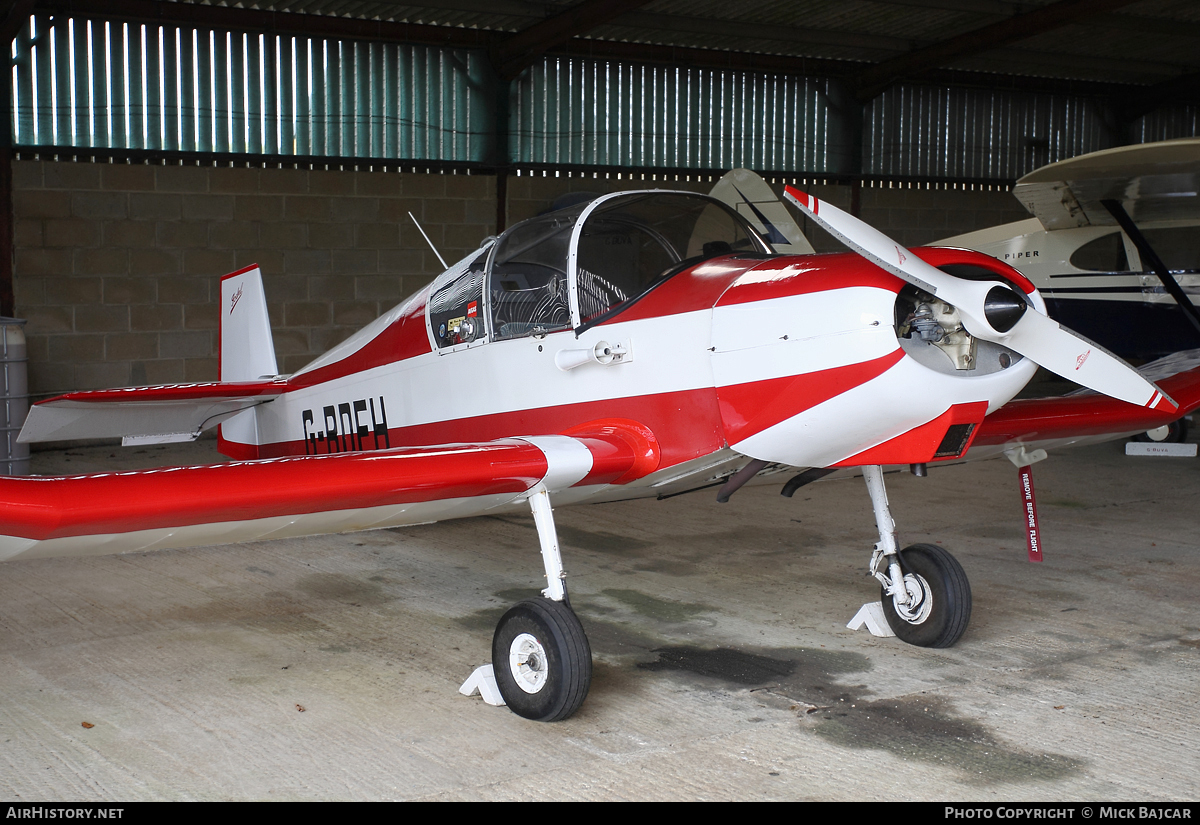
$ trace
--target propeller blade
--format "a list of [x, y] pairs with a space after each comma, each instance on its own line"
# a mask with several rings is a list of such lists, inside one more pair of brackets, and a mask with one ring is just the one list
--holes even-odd
[[956, 307], [969, 334], [1010, 348], [1060, 376], [1118, 400], [1171, 412], [1179, 406], [1122, 360], [1033, 309], [1011, 286], [1001, 280], [981, 281], [958, 278], [931, 266], [862, 220], [788, 185], [784, 193], [801, 211], [859, 254], [900, 278]]
[[1179, 405], [1138, 373], [1124, 361], [1046, 316], [1030, 309], [1008, 335], [994, 340], [1034, 360], [1041, 366], [1069, 380], [1114, 398], [1165, 412], [1173, 412]]

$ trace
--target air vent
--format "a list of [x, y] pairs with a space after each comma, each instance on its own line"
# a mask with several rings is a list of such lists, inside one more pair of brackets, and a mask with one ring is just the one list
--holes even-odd
[[965, 450], [969, 443], [976, 424], [972, 423], [954, 424], [949, 427], [936, 452], [934, 458], [947, 458], [960, 456]]

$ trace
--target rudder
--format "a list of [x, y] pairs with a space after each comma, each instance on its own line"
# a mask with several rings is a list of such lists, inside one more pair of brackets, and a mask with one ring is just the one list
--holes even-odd
[[219, 379], [223, 382], [252, 381], [276, 376], [278, 371], [260, 268], [253, 265], [225, 276], [221, 280], [221, 297]]
[[[219, 380], [223, 382], [253, 381], [277, 376], [278, 369], [260, 268], [253, 265], [224, 276], [221, 280]], [[258, 432], [255, 410], [249, 409], [220, 424], [219, 445], [220, 452], [235, 458], [257, 458]]]

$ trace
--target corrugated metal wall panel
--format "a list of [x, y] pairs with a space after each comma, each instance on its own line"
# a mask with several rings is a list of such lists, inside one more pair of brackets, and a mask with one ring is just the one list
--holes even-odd
[[283, 155], [307, 155], [482, 162], [492, 139], [489, 131], [471, 131], [486, 125], [485, 56], [473, 52], [418, 46], [262, 34], [39, 15], [15, 38], [13, 50], [14, 142], [19, 146], [68, 146]]
[[[492, 107], [495, 83], [483, 52], [397, 44], [217, 30], [38, 14], [13, 43], [14, 141], [19, 148], [40, 146], [495, 163]], [[861, 167], [857, 153], [858, 106], [835, 80], [568, 58], [547, 58], [510, 85], [509, 164], [714, 170], [743, 166], [769, 172], [945, 179], [1012, 180], [1040, 165], [1117, 144], [1098, 102], [1077, 96], [897, 85], [867, 105], [863, 113]], [[1135, 126], [1134, 140], [1149, 141], [1198, 134], [1200, 108], [1184, 107], [1147, 114]]]
[[1116, 145], [1099, 106], [1089, 98], [1058, 95], [896, 85], [871, 102], [864, 113], [863, 168], [864, 174], [939, 178], [1014, 179], [1045, 164]]
[[1138, 142], [1152, 142], [1200, 135], [1200, 107], [1192, 106], [1181, 106], [1155, 111], [1144, 116], [1135, 123], [1134, 136]]
[[513, 127], [510, 139], [510, 159], [512, 163], [714, 169], [741, 166], [763, 170], [837, 172], [829, 167], [826, 122], [829, 116], [827, 80], [743, 72], [636, 65], [582, 59], [548, 58], [518, 79], [512, 88]]

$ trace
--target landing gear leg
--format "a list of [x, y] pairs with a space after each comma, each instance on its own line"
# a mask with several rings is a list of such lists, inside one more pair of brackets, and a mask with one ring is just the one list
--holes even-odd
[[883, 611], [891, 629], [901, 640], [917, 646], [941, 648], [952, 646], [966, 630], [971, 614], [971, 591], [965, 572], [951, 554], [936, 545], [917, 544], [900, 551], [896, 542], [894, 521], [891, 517], [881, 467], [869, 466], [863, 469], [880, 536], [871, 559], [870, 572], [880, 582]]
[[497, 686], [508, 707], [520, 716], [537, 721], [559, 721], [572, 715], [586, 698], [590, 685], [592, 666], [590, 646], [581, 624], [569, 604], [549, 496], [544, 486], [540, 485], [531, 492], [529, 501], [538, 531], [548, 584], [540, 598], [523, 601], [506, 612], [498, 624], [493, 638], [492, 653], [493, 669]]

